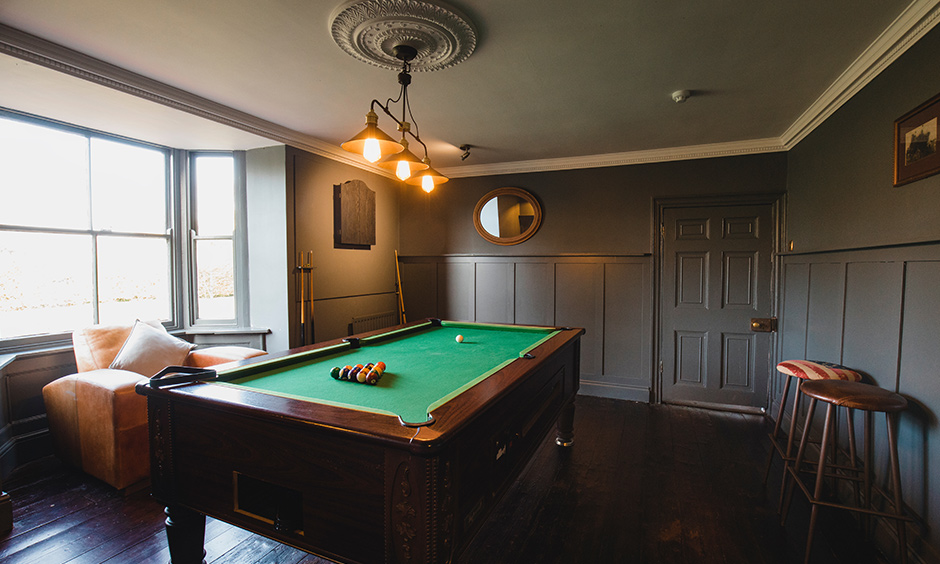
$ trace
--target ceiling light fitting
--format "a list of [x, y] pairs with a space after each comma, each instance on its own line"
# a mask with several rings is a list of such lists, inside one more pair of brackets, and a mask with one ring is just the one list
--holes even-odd
[[[410, 63], [417, 54], [417, 49], [408, 45], [397, 45], [393, 50], [402, 65], [398, 78], [401, 89], [397, 98], [388, 100], [384, 104], [373, 98], [369, 111], [366, 115], [366, 127], [351, 139], [341, 144], [342, 149], [361, 154], [370, 162], [376, 163], [380, 167], [394, 172], [398, 178], [411, 184], [419, 184], [427, 192], [432, 191], [436, 185], [448, 181], [447, 177], [431, 169], [426, 144], [421, 140], [409, 102], [407, 88], [411, 84]], [[376, 105], [397, 124], [397, 129], [401, 134], [401, 139], [397, 142], [378, 128], [378, 116], [375, 112]], [[409, 150], [408, 135], [423, 146], [425, 157], [421, 159]], [[393, 115], [389, 106], [400, 102], [402, 106], [401, 110], [402, 116], [400, 120]], [[430, 174], [417, 175], [424, 171], [434, 171]], [[411, 130], [411, 123], [415, 123], [415, 131]]]
[[[353, 0], [338, 8], [332, 19], [331, 32], [335, 42], [350, 55], [364, 62], [391, 69], [400, 68], [398, 79], [401, 89], [397, 98], [387, 100], [385, 104], [373, 99], [366, 117], [366, 128], [351, 139], [341, 144], [343, 149], [363, 155], [368, 161], [395, 172], [396, 176], [407, 183], [421, 186], [427, 192], [448, 179], [430, 166], [426, 143], [421, 140], [409, 102], [407, 89], [411, 82], [411, 71], [442, 69], [463, 62], [473, 51], [476, 44], [476, 32], [468, 19], [455, 9], [439, 1], [419, 0]], [[396, 122], [401, 139], [396, 141], [379, 129], [376, 106]], [[423, 146], [424, 158], [420, 159], [408, 149], [408, 136]], [[401, 120], [393, 116], [390, 106], [401, 102]]]

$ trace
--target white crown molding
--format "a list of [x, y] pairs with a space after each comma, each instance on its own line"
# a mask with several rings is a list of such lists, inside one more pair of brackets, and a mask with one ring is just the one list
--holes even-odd
[[778, 138], [762, 139], [638, 151], [571, 157], [464, 166], [439, 169], [441, 173], [451, 178], [469, 177], [593, 168], [632, 165], [681, 160], [687, 160], [784, 151], [785, 149]]
[[[772, 138], [608, 154], [441, 168], [442, 173], [452, 178], [604, 167], [785, 151], [789, 150], [810, 133], [925, 34], [940, 22], [940, 0], [913, 0], [908, 7], [779, 138]], [[335, 161], [391, 178], [391, 173], [371, 165], [336, 146], [308, 135], [212, 101], [7, 26], [0, 23], [0, 52], [207, 119], [305, 150]]]
[[844, 104], [936, 25], [940, 22], [940, 0], [914, 0], [892, 23], [838, 78], [781, 136], [781, 141], [788, 151], [827, 119]]
[[0, 23], [0, 53], [5, 54], [122, 92], [278, 142], [290, 145], [333, 160], [374, 172], [386, 174], [384, 170], [370, 166], [339, 147], [302, 133], [279, 125], [122, 68]]

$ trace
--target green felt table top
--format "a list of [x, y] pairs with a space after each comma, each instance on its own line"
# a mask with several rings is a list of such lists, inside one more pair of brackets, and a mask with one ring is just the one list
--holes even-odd
[[[448, 322], [442, 322], [441, 326], [426, 324], [364, 339], [360, 348], [351, 349], [346, 344], [306, 352], [266, 362], [260, 362], [222, 372], [220, 385], [233, 385], [282, 396], [398, 416], [406, 423], [424, 423], [429, 412], [500, 369], [553, 336], [557, 331], [547, 328]], [[386, 371], [376, 386], [333, 379], [329, 374], [332, 367], [380, 362], [386, 363]], [[456, 341], [457, 334], [464, 337], [462, 344]]]

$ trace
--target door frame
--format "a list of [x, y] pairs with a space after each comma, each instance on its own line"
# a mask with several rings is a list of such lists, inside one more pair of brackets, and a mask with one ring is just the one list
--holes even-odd
[[[776, 317], [778, 313], [778, 297], [779, 255], [783, 248], [786, 204], [786, 193], [768, 193], [706, 195], [700, 196], [653, 198], [652, 209], [652, 222], [653, 230], [651, 234], [653, 253], [653, 366], [651, 403], [662, 404], [663, 366], [662, 305], [663, 287], [664, 216], [666, 209], [742, 205], [771, 205], [771, 212], [773, 220], [773, 234], [771, 264], [771, 313]], [[724, 410], [751, 413], [756, 411], [752, 408], [737, 406], [719, 406]], [[776, 355], [777, 335], [771, 338], [770, 350], [771, 358]], [[767, 385], [768, 400], [773, 386]], [[762, 408], [756, 413], [764, 413]]]

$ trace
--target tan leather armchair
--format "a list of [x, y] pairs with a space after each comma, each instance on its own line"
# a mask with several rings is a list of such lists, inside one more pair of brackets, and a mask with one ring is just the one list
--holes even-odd
[[[117, 357], [134, 326], [96, 325], [74, 332], [72, 337], [78, 373], [65, 376], [45, 385], [42, 392], [55, 454], [63, 461], [96, 477], [120, 490], [150, 477], [146, 398], [135, 393], [135, 384], [148, 375], [129, 371], [109, 368]], [[267, 354], [261, 350], [237, 346], [217, 346], [189, 351], [183, 364], [188, 366], [207, 367]]]

